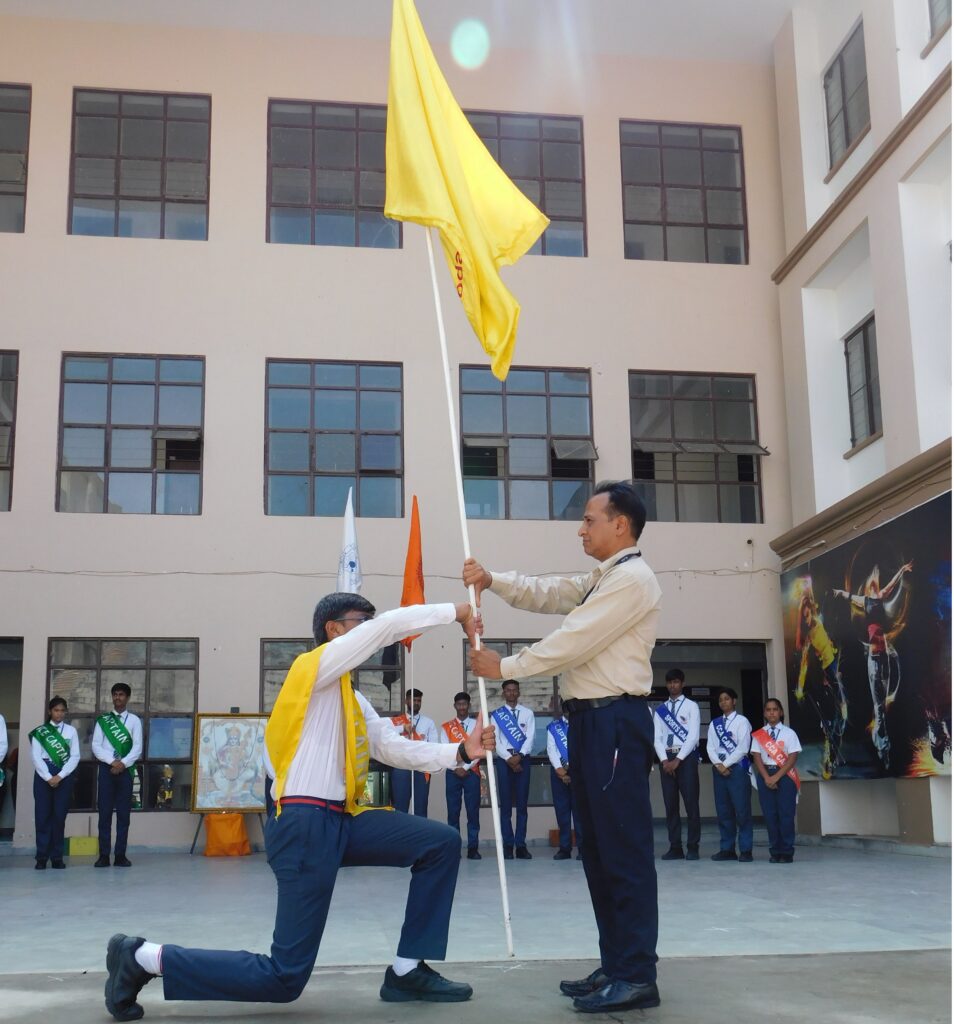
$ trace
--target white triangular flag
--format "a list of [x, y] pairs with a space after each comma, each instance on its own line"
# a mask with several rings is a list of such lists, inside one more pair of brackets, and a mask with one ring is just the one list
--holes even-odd
[[337, 591], [345, 593], [361, 593], [362, 579], [356, 534], [355, 523], [352, 501], [352, 490], [350, 487], [344, 515], [342, 545], [338, 568]]

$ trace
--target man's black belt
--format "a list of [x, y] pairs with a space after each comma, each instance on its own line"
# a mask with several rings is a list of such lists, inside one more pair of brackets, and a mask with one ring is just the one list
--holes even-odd
[[565, 699], [563, 703], [564, 709], [569, 712], [576, 712], [596, 709], [608, 706], [620, 700], [639, 701], [648, 699], [648, 695], [625, 694], [608, 697], [585, 699], [575, 698]]

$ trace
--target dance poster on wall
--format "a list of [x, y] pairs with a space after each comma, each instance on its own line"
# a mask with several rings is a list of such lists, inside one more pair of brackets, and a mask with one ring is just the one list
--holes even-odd
[[920, 777], [951, 774], [951, 496], [950, 492], [784, 573], [781, 580], [790, 723], [802, 741], [799, 772], [809, 778]]

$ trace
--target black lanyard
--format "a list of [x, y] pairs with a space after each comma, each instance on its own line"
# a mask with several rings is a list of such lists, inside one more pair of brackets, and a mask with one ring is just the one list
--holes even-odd
[[641, 553], [638, 551], [625, 555], [607, 569], [596, 583], [587, 592], [580, 603], [581, 605], [585, 603], [588, 598], [594, 591], [605, 576], [614, 568], [634, 558], [641, 557]]

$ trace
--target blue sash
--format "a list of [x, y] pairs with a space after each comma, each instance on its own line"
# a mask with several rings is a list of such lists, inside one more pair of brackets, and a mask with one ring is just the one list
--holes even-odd
[[671, 735], [667, 747], [671, 744], [672, 735], [680, 741], [680, 746], [684, 743], [688, 736], [688, 731], [670, 710], [667, 702], [660, 705], [656, 708], [656, 713], [662, 720]]
[[[737, 744], [726, 725], [725, 716], [713, 720], [712, 724], [721, 745], [729, 755], [735, 752], [737, 748]], [[743, 768], [747, 769], [750, 763], [747, 755], [738, 762]], [[719, 754], [719, 761], [725, 761], [725, 755]]]
[[552, 722], [548, 727], [548, 731], [553, 737], [556, 744], [561, 763], [563, 767], [567, 767], [568, 763], [568, 734], [567, 723], [562, 722], [562, 718]]
[[514, 751], [518, 752], [528, 738], [521, 729], [516, 715], [505, 705], [495, 710], [491, 716], [510, 741]]

